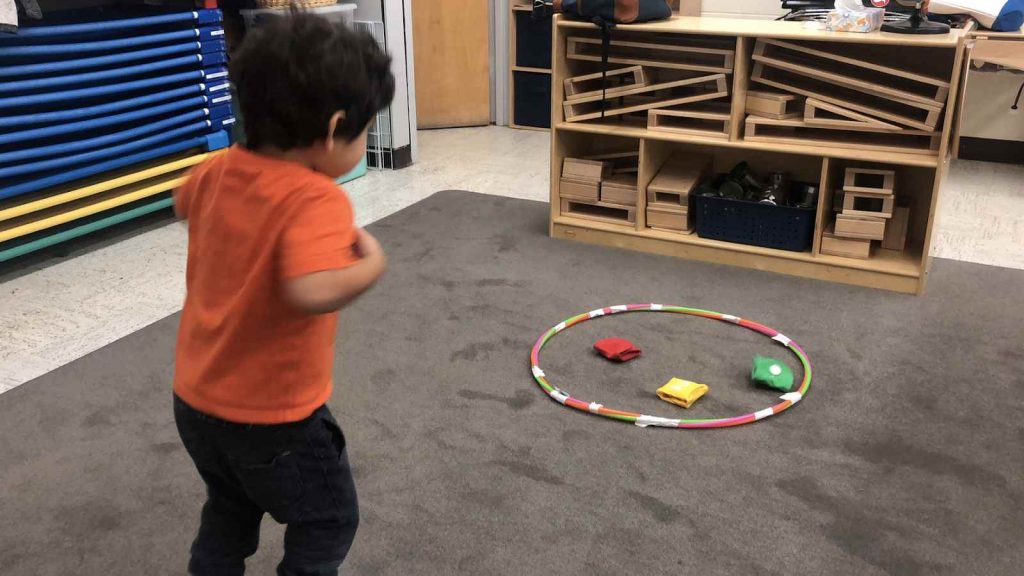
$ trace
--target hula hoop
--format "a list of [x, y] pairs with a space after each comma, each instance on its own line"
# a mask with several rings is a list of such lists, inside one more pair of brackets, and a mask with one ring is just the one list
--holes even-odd
[[[598, 309], [572, 317], [551, 328], [539, 338], [532, 348], [530, 360], [533, 377], [538, 384], [554, 401], [574, 409], [621, 421], [633, 423], [640, 427], [655, 426], [673, 428], [719, 428], [736, 426], [759, 421], [784, 411], [799, 402], [808, 391], [812, 377], [812, 368], [808, 356], [797, 343], [776, 330], [761, 324], [734, 316], [707, 310], [658, 304], [629, 304]], [[781, 402], [759, 411], [735, 417], [708, 419], [671, 419], [608, 408], [596, 402], [589, 402], [572, 397], [567, 393], [549, 383], [539, 363], [541, 349], [556, 335], [569, 328], [594, 318], [617, 314], [642, 311], [676, 313], [712, 319], [734, 324], [762, 334], [783, 345], [798, 358], [803, 368], [804, 375], [799, 390], [780, 395]]]

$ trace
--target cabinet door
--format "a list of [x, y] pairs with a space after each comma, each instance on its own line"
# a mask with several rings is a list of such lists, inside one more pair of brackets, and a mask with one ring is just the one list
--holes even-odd
[[434, 128], [485, 125], [490, 123], [490, 89], [488, 11], [487, 0], [417, 0], [412, 5], [417, 115], [419, 128]]

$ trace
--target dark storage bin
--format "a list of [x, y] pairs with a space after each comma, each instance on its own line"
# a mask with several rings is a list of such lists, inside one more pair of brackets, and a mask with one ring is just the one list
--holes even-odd
[[514, 90], [513, 123], [520, 126], [550, 128], [551, 108], [551, 78], [549, 74], [526, 72], [513, 72]]
[[778, 249], [801, 252], [809, 249], [812, 243], [816, 210], [812, 208], [787, 207], [719, 197], [697, 195], [696, 200], [696, 230], [699, 237]]
[[551, 69], [552, 35], [552, 19], [548, 18], [538, 21], [533, 20], [530, 12], [516, 11], [516, 66], [547, 69]]

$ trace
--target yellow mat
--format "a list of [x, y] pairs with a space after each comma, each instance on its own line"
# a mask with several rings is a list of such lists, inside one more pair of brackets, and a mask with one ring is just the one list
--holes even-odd
[[187, 170], [180, 170], [171, 174], [145, 180], [141, 183], [132, 184], [109, 191], [96, 193], [85, 198], [63, 204], [58, 207], [31, 213], [26, 216], [10, 220], [0, 226], [0, 243], [57, 226], [142, 199], [172, 190], [183, 182], [187, 174]]
[[[130, 172], [120, 172], [117, 176], [104, 175], [105, 179], [84, 185], [81, 181], [71, 185], [32, 194], [23, 199], [19, 198], [11, 202], [0, 203], [0, 222], [6, 221], [114, 190], [122, 187], [156, 178], [160, 176], [184, 170], [201, 162], [217, 152], [196, 154], [169, 160], [164, 158], [157, 164], [150, 165], [140, 170], [138, 166], [133, 167]], [[8, 237], [2, 237], [1, 241], [8, 239]], [[91, 212], [83, 215], [95, 213]]]

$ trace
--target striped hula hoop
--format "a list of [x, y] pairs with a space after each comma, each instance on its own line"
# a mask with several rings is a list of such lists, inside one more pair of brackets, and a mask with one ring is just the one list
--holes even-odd
[[[806, 395], [812, 380], [812, 368], [808, 356], [798, 344], [776, 330], [755, 322], [730, 315], [707, 310], [658, 304], [631, 304], [601, 308], [572, 317], [551, 328], [538, 339], [532, 348], [530, 360], [533, 377], [539, 386], [555, 401], [567, 407], [644, 427], [652, 426], [672, 428], [721, 428], [741, 425], [759, 421], [789, 409]], [[549, 383], [539, 363], [541, 350], [554, 336], [571, 327], [598, 317], [631, 312], [664, 312], [697, 316], [734, 324], [762, 334], [783, 345], [798, 358], [803, 368], [803, 379], [798, 390], [781, 395], [779, 403], [759, 411], [735, 417], [708, 419], [671, 419], [608, 408], [596, 402], [589, 402], [572, 397], [567, 393]]]

